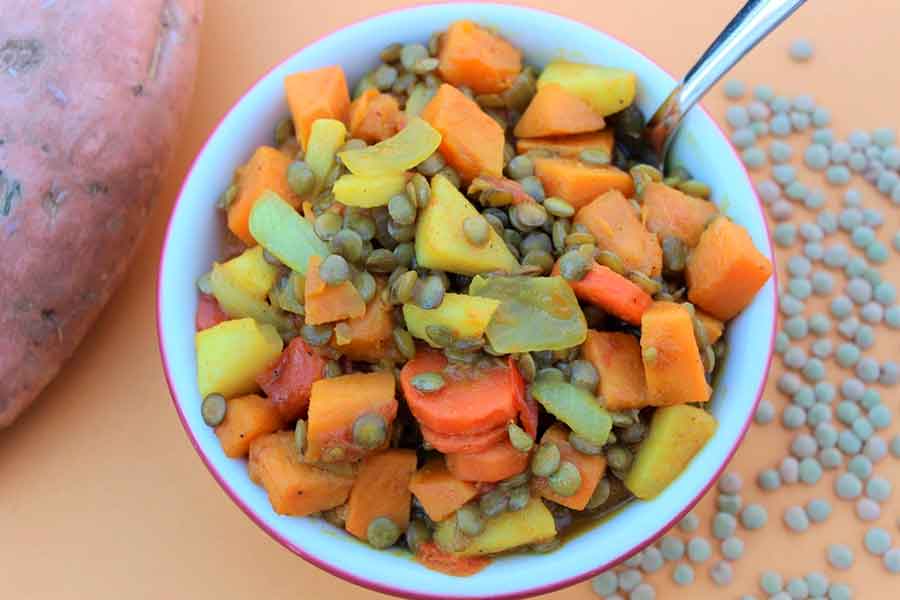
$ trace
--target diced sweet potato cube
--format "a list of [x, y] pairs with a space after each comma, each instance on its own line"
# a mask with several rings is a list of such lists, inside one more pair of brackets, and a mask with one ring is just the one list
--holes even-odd
[[514, 132], [517, 137], [527, 138], [587, 133], [601, 130], [605, 124], [603, 117], [596, 113], [588, 103], [556, 84], [552, 84], [540, 88], [516, 125]]
[[282, 424], [281, 415], [275, 406], [266, 399], [255, 394], [233, 398], [227, 401], [227, 409], [225, 417], [221, 424], [215, 428], [215, 432], [219, 439], [225, 454], [232, 458], [239, 458], [247, 455], [251, 443], [260, 436], [272, 433], [278, 430]]
[[711, 315], [723, 321], [727, 321], [734, 317], [750, 303], [772, 274], [772, 263], [756, 249], [746, 229], [720, 215], [704, 231], [697, 246], [688, 258], [686, 276], [689, 300]]
[[333, 322], [351, 318], [362, 317], [366, 311], [366, 305], [359, 293], [350, 281], [345, 281], [337, 285], [327, 285], [319, 275], [319, 270], [322, 260], [319, 256], [311, 256], [309, 262], [305, 284], [305, 322], [314, 325]]
[[469, 182], [476, 177], [483, 174], [498, 176], [502, 175], [505, 138], [504, 130], [472, 100], [450, 85], [442, 84], [435, 96], [423, 110], [421, 117], [435, 128], [442, 136], [440, 151], [444, 158], [460, 175], [465, 182]]
[[582, 208], [600, 195], [614, 189], [629, 197], [634, 194], [633, 180], [629, 174], [612, 166], [600, 167], [589, 166], [574, 160], [563, 158], [534, 158], [535, 175], [541, 180], [547, 196], [556, 196], [565, 200], [577, 209]]
[[575, 450], [568, 441], [568, 432], [564, 426], [557, 424], [548, 429], [541, 438], [541, 443], [554, 443], [559, 448], [561, 461], [568, 461], [574, 464], [580, 473], [582, 483], [578, 490], [572, 496], [563, 496], [556, 493], [551, 489], [546, 478], [534, 478], [534, 487], [542, 497], [575, 510], [584, 510], [606, 468], [606, 459], [601, 455], [587, 455]]
[[502, 92], [510, 87], [522, 68], [521, 51], [501, 37], [468, 20], [461, 20], [452, 24], [444, 34], [439, 52], [439, 74], [445, 81], [456, 86], [466, 86], [479, 94]]
[[692, 317], [683, 305], [671, 302], [656, 302], [643, 314], [642, 325], [641, 346], [649, 403], [654, 406], [665, 406], [688, 403], [702, 403], [709, 400], [711, 389], [706, 379], [693, 329]]
[[395, 97], [389, 94], [380, 93], [375, 89], [369, 88], [358, 98], [351, 103], [349, 111], [349, 128], [351, 137], [364, 140], [371, 144], [377, 143], [393, 136], [406, 124], [404, 116]]
[[647, 229], [659, 235], [660, 239], [671, 236], [681, 239], [690, 249], [696, 246], [705, 226], [717, 212], [716, 206], [709, 201], [691, 196], [662, 183], [652, 182], [645, 187], [641, 198], [644, 222]]
[[229, 229], [248, 246], [257, 245], [249, 230], [249, 219], [252, 208], [261, 195], [268, 190], [277, 194], [284, 200], [295, 207], [299, 206], [301, 200], [291, 190], [287, 182], [287, 170], [292, 160], [277, 149], [267, 146], [260, 146], [245, 165], [241, 167], [237, 185], [237, 195], [228, 209], [227, 222]]
[[380, 414], [385, 420], [388, 432], [397, 412], [398, 405], [395, 395], [395, 379], [389, 371], [388, 372], [356, 373], [328, 379], [320, 379], [313, 384], [309, 407], [306, 460], [313, 462], [320, 461], [330, 462], [357, 461], [367, 454], [366, 450], [353, 443], [352, 428], [356, 418], [368, 413]]
[[363, 462], [359, 471], [348, 502], [345, 529], [360, 540], [367, 540], [368, 525], [376, 518], [387, 517], [397, 525], [404, 532], [409, 524], [411, 505], [410, 481], [416, 468], [417, 460], [415, 451], [407, 449], [391, 449], [368, 456]]
[[431, 459], [413, 475], [410, 484], [410, 489], [422, 505], [427, 515], [435, 522], [443, 520], [477, 495], [477, 488], [472, 484], [455, 478], [448, 470], [443, 457], [436, 457]]
[[341, 505], [346, 502], [353, 484], [353, 479], [313, 466], [302, 461], [294, 443], [292, 432], [278, 432], [258, 438], [251, 444], [248, 468], [251, 479], [261, 485], [267, 492], [273, 508], [278, 515], [305, 516]]
[[[333, 336], [332, 345], [344, 355], [352, 360], [375, 362], [396, 352], [393, 343], [393, 317], [392, 306], [383, 301], [380, 293], [376, 293], [367, 305], [365, 313], [361, 316], [349, 319], [346, 323], [348, 328], [345, 337]], [[379, 292], [383, 287], [379, 285]]]
[[598, 132], [573, 135], [536, 138], [519, 138], [516, 143], [517, 153], [523, 154], [533, 150], [546, 150], [554, 153], [564, 158], [577, 158], [582, 151], [596, 149], [605, 151], [608, 155], [612, 156], [614, 137], [612, 129], [608, 128]]
[[586, 226], [596, 239], [598, 249], [611, 251], [618, 255], [627, 269], [640, 271], [652, 277], [658, 276], [662, 269], [662, 250], [656, 234], [646, 231], [634, 209], [620, 191], [614, 190], [604, 194], [579, 210], [574, 219], [574, 223]]
[[612, 411], [647, 407], [649, 403], [639, 340], [632, 335], [620, 332], [602, 332], [589, 330], [587, 339], [582, 347], [583, 356], [592, 363], [600, 376], [599, 390], [605, 401], [606, 408]]
[[313, 122], [319, 119], [333, 119], [346, 122], [350, 103], [349, 93], [344, 72], [341, 66], [329, 66], [319, 69], [295, 73], [286, 77], [284, 81], [285, 92], [291, 111], [297, 138], [302, 148], [306, 150]]

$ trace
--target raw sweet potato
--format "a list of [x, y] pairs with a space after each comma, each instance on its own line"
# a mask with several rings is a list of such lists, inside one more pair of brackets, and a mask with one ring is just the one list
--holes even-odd
[[540, 88], [516, 125], [514, 133], [517, 137], [528, 138], [588, 133], [597, 131], [603, 128], [605, 124], [603, 117], [596, 113], [588, 103], [556, 84], [552, 84]]
[[138, 0], [105, 4], [3, 0], [0, 45], [0, 112], [3, 116], [0, 150], [0, 333], [0, 427], [9, 426], [51, 380], [74, 351], [124, 277], [150, 215], [192, 94], [203, 0]]
[[565, 200], [577, 209], [582, 208], [600, 195], [611, 190], [616, 190], [630, 197], [634, 192], [633, 180], [629, 174], [614, 167], [592, 167], [571, 159], [557, 158], [534, 158], [535, 175], [541, 180], [547, 196], [557, 196]]
[[228, 210], [227, 224], [230, 230], [247, 245], [256, 245], [255, 241], [249, 230], [250, 213], [255, 203], [265, 191], [270, 190], [294, 207], [299, 206], [300, 200], [291, 190], [287, 182], [287, 170], [292, 160], [277, 149], [267, 146], [260, 146], [245, 165], [241, 168], [237, 183], [238, 193]]
[[464, 481], [495, 482], [503, 480], [518, 474], [525, 470], [531, 454], [514, 449], [508, 439], [484, 451], [476, 453], [450, 453], [446, 454], [447, 469], [457, 478]]
[[319, 267], [322, 261], [319, 256], [312, 256], [309, 261], [305, 285], [305, 299], [306, 323], [315, 325], [343, 320], [349, 318], [355, 318], [362, 317], [366, 311], [366, 304], [351, 282], [345, 281], [337, 285], [328, 285], [319, 277]]
[[351, 137], [365, 140], [369, 143], [377, 143], [393, 136], [402, 129], [405, 122], [405, 118], [395, 97], [389, 94], [380, 93], [374, 89], [369, 89], [351, 103], [349, 111], [349, 129]]
[[505, 138], [503, 130], [497, 122], [481, 110], [476, 103], [451, 85], [442, 84], [436, 95], [423, 110], [421, 117], [435, 128], [442, 136], [440, 150], [445, 159], [460, 175], [464, 181], [468, 182], [482, 174], [498, 176], [502, 175]]
[[704, 231], [697, 246], [688, 258], [686, 273], [689, 300], [721, 321], [730, 320], [748, 305], [772, 274], [772, 263], [756, 249], [746, 229], [720, 215]]
[[642, 321], [641, 346], [649, 403], [654, 406], [665, 406], [688, 403], [701, 403], [709, 400], [711, 389], [707, 382], [693, 330], [692, 317], [686, 308], [680, 304], [671, 302], [655, 302], [653, 306], [644, 313]]
[[[579, 299], [593, 304], [625, 321], [634, 325], [640, 325], [642, 313], [652, 304], [652, 298], [636, 284], [605, 266], [593, 262], [583, 279], [568, 282]], [[552, 275], [558, 275], [560, 271], [558, 260], [553, 268]]]
[[576, 158], [584, 150], [597, 149], [605, 151], [608, 155], [612, 156], [614, 137], [612, 129], [608, 128], [598, 132], [556, 137], [534, 138], [522, 138], [517, 140], [516, 147], [518, 153], [523, 154], [533, 150], [546, 150], [554, 153], [564, 158]]
[[410, 482], [416, 468], [417, 460], [415, 451], [407, 449], [391, 449], [368, 456], [363, 462], [359, 471], [348, 502], [345, 527], [348, 532], [362, 540], [366, 540], [368, 527], [372, 520], [381, 517], [387, 517], [404, 532], [409, 524], [411, 504]]
[[455, 478], [448, 470], [443, 457], [436, 457], [429, 460], [413, 475], [409, 486], [412, 493], [418, 499], [428, 516], [434, 521], [440, 521], [448, 517], [467, 502], [476, 496], [477, 490], [473, 484]]
[[303, 461], [296, 448], [292, 432], [283, 431], [258, 438], [250, 445], [248, 469], [251, 479], [266, 490], [271, 504], [277, 514], [294, 516], [305, 516], [342, 505], [347, 499], [353, 485], [353, 478], [319, 468]]
[[224, 453], [231, 458], [237, 458], [246, 456], [253, 441], [260, 437], [277, 431], [282, 426], [282, 416], [274, 405], [264, 398], [255, 394], [233, 398], [228, 400], [225, 418], [220, 425], [215, 428], [215, 432], [221, 443]]
[[325, 360], [310, 348], [301, 337], [295, 337], [288, 345], [277, 360], [266, 370], [257, 376], [256, 380], [267, 396], [267, 401], [278, 410], [286, 422], [294, 420], [306, 414], [309, 403], [313, 383], [324, 376]]
[[388, 432], [397, 413], [398, 405], [395, 395], [395, 383], [393, 375], [388, 372], [368, 373], [356, 373], [328, 379], [321, 379], [313, 384], [309, 407], [306, 459], [314, 462], [319, 461], [328, 462], [357, 461], [367, 454], [367, 450], [353, 443], [352, 431], [355, 420], [368, 412], [383, 416]]
[[443, 36], [439, 54], [439, 75], [447, 82], [456, 86], [467, 86], [477, 94], [498, 93], [508, 89], [522, 68], [521, 51], [501, 37], [468, 20], [461, 20], [451, 25]]
[[315, 120], [324, 118], [346, 121], [350, 104], [349, 93], [344, 72], [341, 66], [330, 66], [314, 70], [295, 73], [286, 77], [284, 81], [285, 92], [290, 107], [296, 134], [302, 148], [306, 151], [312, 125]]
[[540, 496], [544, 498], [575, 510], [584, 510], [606, 468], [606, 459], [601, 455], [588, 455], [575, 450], [568, 441], [568, 435], [567, 428], [560, 424], [556, 424], [548, 429], [541, 438], [541, 443], [553, 443], [559, 448], [561, 460], [573, 463], [581, 475], [581, 485], [575, 493], [569, 496], [563, 496], [552, 491], [546, 478], [534, 478], [533, 486]]
[[589, 330], [587, 339], [582, 347], [583, 357], [592, 363], [600, 376], [599, 392], [605, 400], [606, 409], [617, 411], [648, 406], [647, 391], [640, 346], [637, 338], [630, 334], [619, 332], [602, 332]]
[[602, 250], [610, 250], [619, 256], [627, 269], [640, 271], [651, 276], [658, 276], [662, 268], [662, 250], [656, 234], [646, 231], [633, 208], [620, 191], [615, 190], [606, 193], [578, 211], [574, 219], [574, 223], [586, 226], [596, 239], [598, 248]]
[[672, 236], [680, 239], [690, 248], [696, 246], [707, 223], [717, 212], [716, 206], [710, 202], [684, 193], [674, 188], [658, 182], [651, 182], [644, 188], [641, 199], [642, 203], [642, 214], [647, 230], [658, 234], [662, 238]]

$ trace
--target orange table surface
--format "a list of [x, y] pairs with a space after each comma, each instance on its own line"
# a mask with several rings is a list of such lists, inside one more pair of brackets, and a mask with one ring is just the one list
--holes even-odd
[[[155, 318], [157, 265], [168, 214], [193, 157], [224, 113], [261, 74], [291, 53], [327, 33], [361, 18], [414, 3], [396, 0], [370, 0], [364, 3], [311, 0], [207, 0], [195, 96], [169, 176], [132, 272], [74, 358], [19, 423], [0, 434], [0, 599], [208, 598], [372, 598], [381, 596], [337, 579], [288, 552], [255, 526], [221, 491], [193, 451], [172, 407], [158, 355]], [[896, 124], [900, 95], [897, 74], [899, 3], [895, 0], [814, 0], [737, 67], [735, 75], [751, 84], [765, 82], [789, 96], [808, 91], [833, 111], [836, 132]], [[837, 511], [828, 526], [799, 538], [785, 533], [777, 507], [808, 500], [814, 492], [796, 488], [777, 500], [767, 499], [771, 522], [763, 532], [746, 534], [747, 556], [736, 567], [736, 583], [725, 590], [712, 588], [704, 571], [693, 588], [678, 589], [665, 578], [655, 578], [659, 598], [736, 598], [743, 593], [758, 593], [756, 579], [762, 568], [777, 568], [795, 575], [824, 568], [823, 549], [827, 543], [848, 539], [857, 551], [857, 567], [835, 578], [854, 583], [859, 599], [893, 598], [890, 578], [874, 560], [862, 560], [861, 527], [848, 510]], [[643, 0], [638, 2], [536, 1], [515, 3], [547, 8], [609, 32], [647, 53], [672, 73], [683, 73], [743, 2], [738, 0]], [[733, 466], [745, 475], [745, 502], [760, 498], [750, 479], [759, 469], [784, 455], [784, 432], [775, 426], [753, 429]], [[803, 35], [816, 43], [815, 61], [802, 66], [788, 61], [786, 51], [791, 39]], [[589, 585], [583, 584], [546, 596], [559, 600], [593, 598]], [[718, 89], [704, 103], [720, 121], [727, 103]], [[882, 334], [878, 351], [882, 357], [897, 353], [897, 344]], [[894, 532], [898, 504], [896, 491], [884, 521]], [[896, 460], [881, 472], [900, 484], [900, 469]], [[884, 229], [893, 233], [899, 225], [896, 215], [890, 214]], [[711, 511], [709, 497], [700, 508], [704, 518]], [[898, 284], [896, 261], [888, 276]], [[822, 483], [815, 495], [831, 495]]]

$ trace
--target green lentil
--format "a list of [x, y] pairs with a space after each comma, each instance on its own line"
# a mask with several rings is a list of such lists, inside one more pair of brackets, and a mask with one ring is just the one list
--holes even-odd
[[691, 533], [699, 529], [700, 521], [698, 516], [692, 512], [686, 515], [678, 522], [678, 527], [682, 532]]
[[319, 275], [324, 282], [328, 285], [338, 285], [348, 280], [351, 274], [349, 265], [345, 258], [338, 254], [331, 254], [322, 262], [319, 268]]
[[217, 427], [224, 421], [227, 411], [227, 404], [223, 395], [217, 393], [213, 393], [205, 396], [201, 404], [201, 415], [206, 425], [210, 427]]
[[483, 515], [488, 518], [494, 517], [506, 511], [508, 507], [509, 498], [504, 490], [497, 488], [481, 496], [479, 503], [479, 507]]
[[352, 427], [352, 435], [354, 443], [362, 448], [370, 450], [382, 446], [386, 440], [387, 436], [387, 424], [383, 416], [377, 413], [366, 413], [356, 418]]
[[772, 491], [781, 487], [781, 478], [777, 470], [769, 468], [762, 471], [758, 474], [757, 482], [760, 488], [766, 491]]
[[400, 536], [401, 532], [399, 527], [388, 517], [378, 517], [370, 522], [367, 529], [367, 540], [371, 546], [380, 549], [388, 548], [396, 543]]
[[847, 570], [852, 567], [854, 560], [853, 552], [848, 546], [841, 544], [832, 544], [827, 547], [826, 556], [829, 563], [833, 568], [840, 570]]
[[805, 511], [810, 522], [817, 523], [821, 523], [828, 519], [832, 511], [831, 505], [827, 500], [821, 499], [813, 499], [806, 504]]
[[712, 528], [713, 537], [720, 540], [726, 539], [734, 534], [736, 528], [737, 522], [736, 518], [730, 514], [722, 512], [719, 512], [713, 517]]
[[555, 472], [548, 477], [548, 483], [550, 487], [555, 493], [565, 497], [571, 496], [575, 494], [581, 486], [582, 482], [581, 474], [577, 467], [574, 463], [567, 461], [562, 461]]
[[444, 387], [446, 383], [442, 375], [436, 372], [426, 372], [415, 376], [411, 380], [411, 385], [421, 392], [429, 393], [438, 391]]
[[688, 563], [679, 563], [674, 569], [672, 573], [672, 578], [673, 582], [680, 586], [689, 586], [694, 582], [695, 576], [694, 570]]
[[534, 443], [530, 435], [529, 435], [520, 427], [514, 423], [509, 423], [507, 428], [511, 445], [517, 450], [521, 452], [530, 452]]
[[315, 185], [316, 181], [316, 177], [308, 164], [302, 161], [294, 161], [288, 166], [287, 173], [287, 181], [289, 186], [294, 193], [300, 196], [305, 195], [311, 191]]
[[532, 458], [531, 467], [532, 473], [537, 476], [542, 477], [548, 477], [554, 473], [560, 465], [560, 452], [556, 444], [546, 442], [541, 444]]
[[306, 342], [314, 346], [324, 346], [329, 342], [333, 334], [333, 327], [327, 324], [319, 325], [304, 324], [301, 330], [301, 336]]
[[715, 584], [723, 587], [731, 584], [733, 577], [733, 567], [728, 563], [724, 561], [719, 561], [712, 566], [709, 572], [710, 577]]
[[722, 541], [721, 546], [721, 551], [724, 558], [730, 561], [737, 561], [743, 556], [744, 550], [744, 542], [739, 538], [732, 536]]
[[694, 537], [689, 540], [687, 544], [687, 554], [689, 561], [695, 564], [700, 564], [705, 562], [711, 558], [712, 550], [709, 542], [707, 539], [700, 537]]

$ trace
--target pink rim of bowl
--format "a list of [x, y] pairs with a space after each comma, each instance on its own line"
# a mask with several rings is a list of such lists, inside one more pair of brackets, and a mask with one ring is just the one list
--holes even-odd
[[[229, 118], [261, 84], [302, 52], [316, 47], [336, 35], [358, 35], [357, 29], [393, 19], [407, 17], [434, 29], [442, 29], [452, 20], [467, 18], [501, 26], [513, 18], [542, 24], [540, 28], [561, 27], [582, 29], [581, 35], [605, 38], [606, 43], [622, 46], [626, 55], [632, 53], [666, 78], [656, 95], [661, 96], [674, 84], [674, 79], [653, 61], [616, 38], [564, 17], [535, 9], [485, 3], [446, 3], [392, 11], [371, 17], [328, 34], [272, 68], [248, 89], [218, 124], [194, 160], [182, 186], [167, 227], [158, 276], [157, 305], [157, 333], [165, 375], [177, 414], [194, 448], [210, 472], [222, 488], [247, 516], [284, 547], [324, 570], [357, 585], [384, 593], [414, 598], [518, 598], [550, 592], [580, 582], [617, 564], [655, 541], [686, 515], [711, 487], [725, 468], [745, 436], [764, 389], [774, 348], [777, 299], [777, 282], [775, 275], [754, 303], [764, 305], [768, 311], [764, 314], [770, 321], [768, 349], [761, 365], [761, 375], [755, 395], [731, 447], [726, 449], [719, 463], [677, 514], [641, 541], [621, 550], [618, 555], [602, 564], [590, 566], [580, 573], [533, 587], [486, 593], [468, 593], [453, 595], [435, 593], [418, 588], [407, 588], [365, 578], [332, 562], [326, 561], [289, 540], [281, 531], [269, 524], [230, 483], [202, 447], [183, 410], [170, 365], [171, 352], [167, 346], [163, 322], [166, 265], [176, 213], [180, 205], [188, 200], [185, 196], [185, 189], [195, 174], [198, 164]], [[762, 219], [762, 233], [753, 240], [771, 259], [772, 247], [770, 233], [764, 217], [763, 209], [747, 172], [725, 134], [701, 106], [690, 115], [680, 138], [690, 137], [691, 121], [705, 120], [704, 125], [711, 124], [730, 152], [730, 162], [739, 168], [738, 175], [742, 180], [742, 193], [754, 198], [757, 215]], [[639, 98], [643, 112], [651, 111], [660, 98]], [[695, 141], [676, 142], [675, 154], [679, 156]], [[543, 558], [548, 561], [562, 555], [558, 551]], [[566, 56], [574, 60], [585, 59], [576, 53]], [[522, 42], [528, 53], [529, 39]], [[770, 300], [766, 301], [762, 294], [770, 294]], [[404, 31], [391, 27], [390, 31]]]

